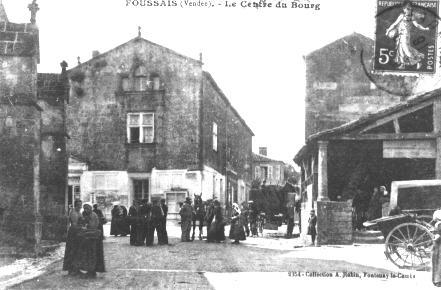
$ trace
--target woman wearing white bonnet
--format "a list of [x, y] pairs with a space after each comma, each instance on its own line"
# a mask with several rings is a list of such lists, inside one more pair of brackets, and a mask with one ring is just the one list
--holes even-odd
[[231, 225], [230, 229], [229, 238], [232, 240], [234, 240], [233, 244], [239, 244], [240, 239], [241, 240], [246, 240], [244, 227], [243, 224], [241, 216], [241, 211], [239, 206], [237, 203], [233, 203], [233, 210], [231, 220]]
[[432, 281], [435, 286], [440, 287], [441, 287], [441, 242], [440, 238], [441, 230], [441, 209], [439, 209], [434, 212], [433, 216], [432, 223], [435, 223], [434, 230], [435, 228], [435, 233], [434, 242], [432, 250]]

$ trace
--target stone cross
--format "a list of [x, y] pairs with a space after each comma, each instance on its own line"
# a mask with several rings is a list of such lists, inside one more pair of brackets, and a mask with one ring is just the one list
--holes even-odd
[[60, 65], [62, 69], [62, 73], [66, 72], [66, 69], [68, 66], [67, 62], [63, 60], [60, 64]]
[[37, 3], [36, 4], [36, 0], [32, 0], [34, 1], [32, 3], [28, 5], [28, 8], [31, 12], [31, 17], [30, 22], [33, 24], [37, 23], [36, 22], [36, 14], [39, 9], [39, 7]]

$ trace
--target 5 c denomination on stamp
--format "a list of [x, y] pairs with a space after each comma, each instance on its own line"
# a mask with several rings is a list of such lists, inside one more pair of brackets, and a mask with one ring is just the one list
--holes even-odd
[[436, 72], [437, 36], [439, 0], [377, 0], [374, 71], [379, 72], [391, 72], [432, 73]]

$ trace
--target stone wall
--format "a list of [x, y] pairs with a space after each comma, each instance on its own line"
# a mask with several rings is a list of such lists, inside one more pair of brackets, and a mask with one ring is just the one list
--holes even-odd
[[345, 244], [351, 244], [353, 240], [352, 219], [352, 208], [350, 203], [344, 202], [322, 201], [317, 201], [315, 204], [317, 219], [317, 244], [320, 245]]
[[38, 29], [32, 24], [18, 24], [7, 22], [0, 22], [0, 207], [5, 209], [5, 229], [11, 231], [19, 238], [24, 238], [30, 240], [35, 240], [35, 208], [37, 204], [34, 199], [34, 195], [39, 192], [39, 165], [40, 143], [40, 119], [41, 109], [36, 102], [37, 91]]
[[[305, 59], [306, 65], [306, 99], [305, 138], [315, 133], [336, 127], [370, 113], [374, 113], [385, 108], [396, 104], [410, 96], [416, 83], [416, 77], [407, 77], [387, 75], [371, 75], [371, 61], [374, 53], [373, 49], [374, 41], [360, 34], [354, 33], [338, 40], [307, 55]], [[374, 80], [376, 84], [372, 83], [366, 74], [365, 69]], [[360, 57], [363, 52], [363, 58]], [[388, 91], [380, 88], [386, 88]]]
[[[204, 164], [212, 168], [221, 173], [225, 174], [226, 165], [239, 174], [239, 178], [244, 179], [248, 184], [251, 180], [252, 150], [252, 133], [248, 127], [226, 98], [209, 73], [205, 72], [203, 83], [203, 120], [202, 124], [204, 153]], [[217, 123], [217, 150], [213, 150], [213, 122]]]
[[[202, 71], [200, 62], [185, 57], [141, 38], [136, 38], [108, 52], [98, 56], [70, 71], [71, 90], [70, 103], [67, 110], [67, 127], [71, 140], [68, 150], [90, 162], [89, 170], [127, 170], [135, 172], [149, 172], [154, 166], [158, 169], [178, 169], [197, 168], [199, 164], [199, 109], [201, 78]], [[155, 112], [155, 129], [154, 144], [127, 144], [127, 115], [131, 112]], [[133, 79], [135, 70], [141, 66], [145, 67], [147, 76], [159, 76], [160, 82], [158, 87], [140, 92], [122, 90], [122, 77], [128, 77]]]

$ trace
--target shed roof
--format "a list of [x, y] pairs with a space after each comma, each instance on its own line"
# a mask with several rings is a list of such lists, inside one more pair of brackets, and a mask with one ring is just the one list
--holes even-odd
[[313, 145], [316, 141], [323, 140], [327, 140], [332, 137], [336, 137], [345, 133], [368, 126], [378, 120], [386, 117], [405, 109], [414, 107], [422, 103], [441, 96], [441, 88], [435, 90], [420, 94], [410, 98], [398, 104], [379, 111], [377, 113], [369, 114], [358, 119], [344, 124], [340, 126], [330, 129], [322, 131], [312, 135], [307, 138], [306, 143], [299, 151], [294, 158], [295, 163], [306, 153], [309, 146]]

